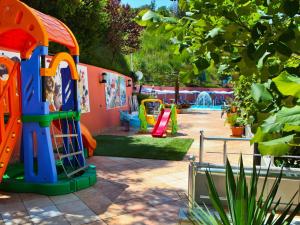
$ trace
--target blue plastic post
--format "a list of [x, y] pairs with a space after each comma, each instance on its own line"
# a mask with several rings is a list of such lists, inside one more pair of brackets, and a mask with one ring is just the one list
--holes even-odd
[[[57, 174], [52, 144], [49, 127], [40, 127], [39, 123], [32, 122], [28, 123], [23, 123], [22, 142], [21, 150], [24, 160], [25, 182], [44, 183], [53, 183], [57, 182]], [[49, 103], [43, 100], [43, 94], [42, 80], [40, 75], [41, 61], [41, 56], [46, 56], [48, 53], [48, 48], [44, 46], [39, 46], [34, 51], [30, 59], [21, 61], [21, 83], [22, 105], [22, 115], [45, 115], [49, 114]], [[34, 151], [36, 151], [36, 157]], [[35, 158], [36, 160], [36, 166], [35, 163]]]

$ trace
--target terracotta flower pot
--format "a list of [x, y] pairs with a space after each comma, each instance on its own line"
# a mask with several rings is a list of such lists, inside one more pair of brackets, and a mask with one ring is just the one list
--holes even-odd
[[237, 111], [237, 106], [231, 106], [231, 111], [232, 113], [236, 113]]
[[232, 132], [232, 136], [237, 137], [242, 137], [242, 136], [244, 133], [244, 127], [231, 127]]
[[229, 112], [225, 113], [227, 114], [227, 118], [229, 118], [234, 115], [235, 115], [235, 113]]

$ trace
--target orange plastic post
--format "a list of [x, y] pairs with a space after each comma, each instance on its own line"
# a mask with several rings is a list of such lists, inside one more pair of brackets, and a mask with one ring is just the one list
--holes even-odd
[[[20, 91], [18, 90], [20, 87], [20, 64], [13, 61], [7, 58], [0, 57], [0, 64], [4, 64], [8, 70], [9, 77], [1, 91], [0, 96], [0, 143], [0, 182], [1, 182], [9, 161], [12, 155], [15, 146], [17, 142], [21, 127], [21, 110]], [[4, 118], [5, 120], [4, 102], [5, 99], [8, 99], [9, 118], [5, 123]]]
[[63, 52], [61, 53], [59, 53], [54, 56], [49, 66], [49, 68], [41, 68], [40, 72], [41, 76], [54, 76], [56, 75], [56, 71], [58, 67], [60, 62], [64, 61], [68, 63], [69, 66], [71, 71], [71, 75], [73, 80], [79, 80], [79, 76], [77, 72], [76, 64], [75, 64], [74, 60], [70, 54]]

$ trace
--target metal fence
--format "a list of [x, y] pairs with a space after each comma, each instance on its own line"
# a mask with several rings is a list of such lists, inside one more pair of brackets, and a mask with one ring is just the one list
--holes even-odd
[[[250, 142], [252, 138], [218, 137], [207, 137], [204, 135], [204, 131], [201, 130], [200, 133], [199, 158], [198, 162], [195, 161], [196, 156], [190, 156], [189, 158], [190, 162], [189, 166], [188, 189], [188, 194], [191, 199], [191, 204], [195, 199], [195, 183], [196, 175], [209, 169], [217, 173], [225, 173], [226, 160], [228, 155], [241, 155], [240, 152], [228, 153], [227, 144], [229, 142]], [[275, 175], [280, 173], [281, 169], [280, 167], [275, 167], [273, 163], [273, 157], [269, 156], [263, 156], [259, 154], [255, 154], [253, 149], [253, 153], [242, 154], [243, 155], [251, 156], [264, 162], [262, 165], [258, 164], [257, 169], [260, 169], [260, 174], [263, 175], [267, 172], [270, 162], [269, 172], [270, 176]], [[219, 141], [223, 142], [223, 152], [209, 151], [205, 152], [205, 148], [204, 145], [205, 141]], [[208, 163], [204, 162], [204, 153], [213, 154], [222, 154], [223, 158], [223, 164], [216, 164]], [[300, 169], [296, 168], [283, 168], [283, 176], [290, 178], [295, 178], [300, 179]], [[291, 158], [300, 159], [300, 156], [284, 155], [279, 158]], [[245, 167], [245, 174], [251, 175], [252, 171], [252, 167]], [[232, 166], [234, 173], [238, 173], [238, 166]]]

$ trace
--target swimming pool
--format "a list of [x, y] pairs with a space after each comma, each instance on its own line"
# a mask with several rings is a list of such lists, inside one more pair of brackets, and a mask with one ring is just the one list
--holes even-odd
[[206, 106], [194, 105], [190, 107], [189, 110], [194, 111], [206, 110], [215, 111], [221, 111], [222, 109], [222, 105], [208, 106]]

